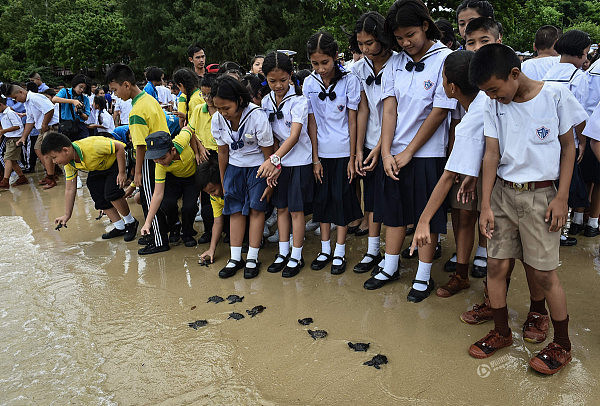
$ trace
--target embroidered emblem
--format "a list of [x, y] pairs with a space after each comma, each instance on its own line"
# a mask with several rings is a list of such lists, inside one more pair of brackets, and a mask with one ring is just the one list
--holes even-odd
[[248, 145], [254, 145], [255, 141], [255, 139], [253, 134], [248, 134], [248, 133], [244, 135], [245, 141]]
[[430, 80], [428, 80], [424, 82], [424, 86], [425, 90], [430, 90], [434, 85], [434, 83]]
[[549, 129], [545, 127], [540, 127], [542, 128], [538, 128], [536, 131], [537, 136], [542, 140], [543, 140], [549, 135], [550, 131]]
[[344, 109], [346, 107], [343, 105], [338, 105], [337, 108], [341, 113]]
[[285, 124], [288, 128], [291, 128], [292, 124], [290, 121], [286, 121]]

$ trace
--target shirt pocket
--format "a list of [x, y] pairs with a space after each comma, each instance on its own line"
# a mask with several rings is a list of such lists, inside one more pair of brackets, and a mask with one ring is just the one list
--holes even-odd
[[[534, 144], [541, 145], [549, 144], [557, 140], [559, 135], [558, 132], [558, 117], [548, 117], [546, 118], [534, 119], [526, 126], [527, 130], [527, 139]], [[520, 131], [520, 126], [522, 123], [516, 123], [510, 123], [516, 131]]]

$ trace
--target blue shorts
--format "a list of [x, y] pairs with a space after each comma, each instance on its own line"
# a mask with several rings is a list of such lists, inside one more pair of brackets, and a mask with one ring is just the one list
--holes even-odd
[[223, 186], [225, 191], [223, 215], [229, 215], [241, 212], [244, 215], [248, 215], [251, 209], [265, 212], [267, 208], [267, 200], [260, 201], [266, 187], [266, 179], [260, 178], [256, 178], [257, 171], [259, 167], [239, 167], [229, 164], [228, 165], [225, 172]]
[[279, 209], [288, 208], [289, 212], [304, 212], [306, 207], [312, 203], [312, 199], [314, 192], [314, 178], [312, 164], [302, 166], [282, 167], [277, 186], [275, 189], [272, 200], [273, 205]]

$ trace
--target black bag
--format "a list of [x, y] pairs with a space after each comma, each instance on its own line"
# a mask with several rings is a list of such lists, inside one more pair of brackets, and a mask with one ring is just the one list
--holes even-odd
[[[68, 138], [73, 139], [77, 138], [79, 134], [79, 126], [77, 121], [73, 120], [62, 120], [62, 111], [59, 115], [59, 132], [67, 136]], [[76, 117], [74, 108], [72, 104], [69, 104], [71, 111], [73, 119]], [[68, 99], [71, 99], [71, 95], [70, 95], [68, 90], [66, 90]]]

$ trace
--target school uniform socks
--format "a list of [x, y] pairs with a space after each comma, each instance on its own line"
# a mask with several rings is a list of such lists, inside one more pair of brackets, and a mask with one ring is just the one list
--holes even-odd
[[486, 258], [486, 260], [475, 259], [473, 263], [475, 266], [486, 267], [487, 265], [487, 248], [479, 246], [478, 245], [475, 255], [481, 257]]
[[[341, 245], [336, 243], [336, 245], [334, 253], [334, 257], [341, 257], [341, 258], [345, 257], [345, 244], [341, 244]], [[332, 264], [337, 266], [342, 265], [342, 261], [338, 259], [334, 259], [332, 263]]]
[[[432, 263], [424, 263], [419, 260], [419, 263], [415, 279], [426, 282], [429, 281], [431, 271]], [[428, 286], [424, 284], [420, 283], [413, 283], [413, 289], [420, 291], [425, 291]]]
[[[231, 246], [230, 249], [230, 255], [232, 260], [239, 261], [243, 258], [241, 258], [242, 252], [242, 247], [237, 247]], [[232, 268], [236, 266], [236, 265], [230, 262], [228, 262], [226, 266], [226, 268]]]
[[[252, 259], [254, 260], [258, 260], [259, 248], [257, 248], [249, 247], [247, 258], [246, 267], [249, 268], [254, 268], [255, 264], [251, 262], [249, 264], [248, 260]], [[288, 249], [289, 251], [289, 247], [288, 245]]]
[[463, 264], [457, 263], [456, 266], [456, 274], [460, 276], [463, 279], [468, 279], [468, 274], [469, 264]]
[[116, 222], [113, 223], [114, 227], [118, 230], [124, 230], [125, 228], [125, 223], [122, 218]]
[[[379, 236], [375, 237], [370, 237], [369, 235], [368, 240], [368, 244], [367, 253], [371, 255], [375, 256], [379, 253], [380, 245], [380, 238]], [[361, 263], [368, 263], [374, 260], [370, 257], [365, 256], [361, 261]]]
[[302, 254], [303, 247], [295, 248], [297, 247], [292, 247], [291, 258], [293, 258], [299, 261], [300, 261]]
[[[331, 253], [331, 249], [330, 240], [326, 240], [328, 241], [321, 241], [321, 253], [327, 254], [330, 255]], [[327, 258], [322, 255], [319, 255], [317, 258], [318, 261], [325, 261], [326, 259]]]
[[598, 228], [599, 223], [599, 219], [597, 218], [590, 218], [592, 217], [588, 218], [588, 223], [587, 225], [595, 229], [596, 228]]
[[558, 344], [567, 351], [571, 351], [571, 343], [568, 334], [568, 327], [569, 317], [568, 314], [566, 320], [558, 321], [552, 319], [552, 322], [554, 330], [554, 337], [553, 342]]
[[495, 324], [495, 330], [499, 332], [500, 335], [507, 337], [512, 333], [508, 325], [508, 310], [506, 305], [502, 308], [492, 308], [493, 319]]
[[123, 217], [123, 220], [125, 224], [130, 224], [134, 222], [135, 220], [135, 218], [130, 214], [132, 213], [128, 213], [127, 215]]
[[572, 220], [573, 223], [581, 225], [583, 224], [583, 220], [584, 214], [583, 212], [574, 212]]
[[[286, 258], [289, 253], [290, 249], [290, 241], [282, 242], [280, 240], [279, 245], [279, 254], [284, 257]], [[277, 263], [281, 263], [285, 260], [280, 257], [277, 257], [274, 262]]]
[[[383, 271], [389, 275], [392, 276], [397, 272], [399, 255], [394, 255], [385, 253], [385, 257], [383, 267], [384, 267]], [[388, 280], [389, 278], [381, 273], [377, 273], [374, 277], [378, 280]]]
[[529, 312], [535, 312], [543, 315], [547, 315], [548, 314], [545, 306], [545, 297], [544, 299], [537, 301], [531, 300], [530, 303], [530, 308]]

